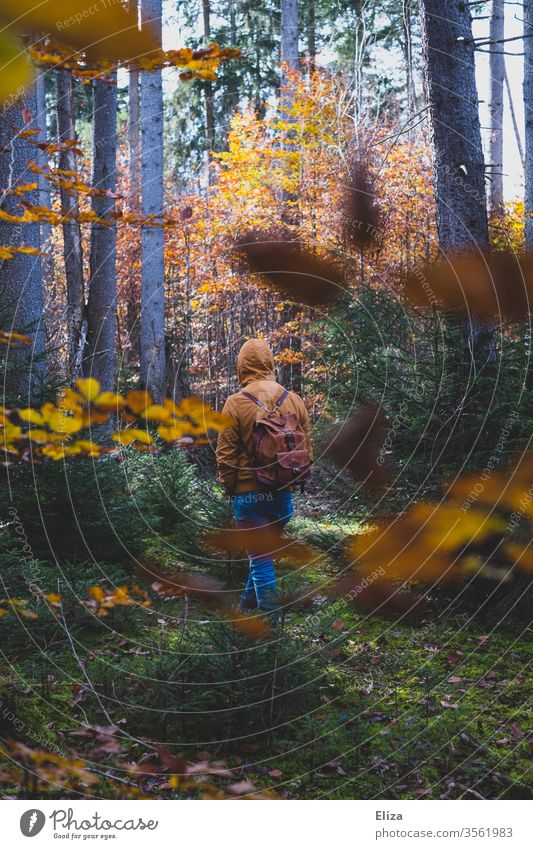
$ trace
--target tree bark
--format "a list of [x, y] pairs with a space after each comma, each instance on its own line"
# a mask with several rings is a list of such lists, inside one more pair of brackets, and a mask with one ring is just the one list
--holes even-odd
[[[164, 289], [164, 227], [143, 224], [141, 229], [142, 279], [141, 306], [141, 380], [144, 386], [150, 390], [157, 401], [162, 398], [165, 388], [165, 352], [164, 329], [165, 304]], [[164, 197], [163, 182], [163, 108], [162, 75], [159, 71], [141, 71], [141, 91], [142, 195], [142, 216], [161, 216], [163, 212]], [[161, 20], [162, 0], [142, 0], [141, 8], [143, 23], [149, 24], [156, 40], [161, 44], [162, 32]]]
[[[39, 390], [44, 372], [44, 325], [41, 256], [15, 253], [13, 259], [0, 261], [0, 316], [3, 329], [15, 329], [31, 335], [33, 342], [32, 349], [16, 345], [7, 348], [8, 366], [4, 374], [3, 396], [6, 388], [18, 398], [23, 407], [31, 402], [31, 393]], [[24, 94], [22, 98], [13, 105], [0, 111], [0, 207], [10, 215], [21, 215], [23, 210], [17, 197], [8, 193], [8, 189], [34, 181], [34, 175], [27, 168], [29, 162], [37, 160], [36, 149], [27, 139], [18, 137], [20, 130], [36, 128], [37, 102], [36, 92], [34, 84]], [[40, 249], [40, 225], [36, 222], [22, 224], [0, 221], [0, 244], [20, 247], [25, 245]], [[24, 193], [25, 200], [35, 205], [39, 204], [39, 190]]]
[[[83, 366], [84, 375], [96, 378], [100, 383], [103, 390], [113, 390], [115, 381], [116, 297], [116, 225], [114, 221], [110, 227], [96, 222], [92, 224], [91, 234], [89, 291], [87, 309], [87, 348]], [[113, 194], [116, 186], [116, 151], [117, 95], [116, 73], [112, 77], [112, 84], [98, 80], [93, 83], [93, 161], [92, 188]], [[114, 197], [92, 195], [92, 209], [100, 219], [107, 220], [116, 207]]]
[[141, 151], [139, 117], [140, 113], [140, 91], [139, 70], [131, 67], [129, 71], [128, 94], [128, 128], [129, 174], [129, 205], [132, 210], [138, 211], [140, 206], [139, 201], [139, 190], [141, 183]]
[[431, 115], [435, 169], [435, 185], [439, 242], [443, 253], [467, 248], [486, 249], [489, 242], [484, 175], [485, 174], [478, 107], [471, 19], [469, 8], [462, 0], [422, 0], [421, 7], [423, 48], [425, 57], [427, 97]]
[[[460, 0], [422, 0], [421, 7], [423, 50], [425, 59], [427, 98], [431, 118], [435, 181], [436, 216], [440, 250], [445, 256], [468, 250], [475, 252], [488, 250], [489, 238], [485, 188], [485, 175], [475, 75], [474, 44], [469, 6]], [[454, 408], [449, 420], [450, 433], [456, 431], [459, 438], [457, 450], [467, 457], [484, 434], [483, 427], [479, 422], [493, 402], [496, 382], [495, 365], [494, 332], [491, 326], [450, 313], [447, 322], [451, 334], [447, 357], [452, 400]]]
[[[81, 228], [77, 221], [73, 220], [62, 224], [63, 235], [65, 272], [67, 291], [68, 368], [70, 377], [74, 379], [80, 374], [82, 361], [84, 342], [85, 301]], [[62, 69], [56, 72], [56, 98], [58, 137], [61, 143], [75, 138], [74, 99], [73, 94], [73, 79], [70, 71]], [[78, 199], [76, 193], [61, 187], [60, 191], [61, 203], [62, 214], [77, 214], [79, 210]], [[66, 149], [59, 152], [59, 168], [73, 172], [77, 171], [76, 155], [70, 150]]]
[[[407, 107], [407, 119], [410, 124], [415, 111], [415, 96], [413, 72], [412, 37], [412, 4], [411, 0], [403, 0], [402, 7], [402, 21], [404, 33], [404, 54], [405, 76], [405, 84]], [[412, 138], [412, 130], [410, 129], [408, 135], [410, 141]]]
[[316, 15], [315, 0], [307, 0], [306, 31], [307, 50], [310, 72], [316, 69], [316, 57], [317, 53], [316, 38]]
[[[282, 88], [290, 87], [290, 73], [298, 70], [299, 61], [298, 46], [299, 37], [298, 20], [298, 0], [281, 0], [281, 61], [282, 65], [281, 74], [281, 84]], [[292, 98], [289, 90], [286, 95], [289, 106], [292, 102]]]
[[490, 211], [494, 214], [501, 213], [504, 207], [503, 184], [503, 124], [504, 102], [505, 60], [502, 43], [504, 36], [504, 0], [492, 0], [490, 28], [491, 51], [489, 55], [490, 81], [490, 176]]
[[524, 42], [524, 68], [523, 91], [525, 126], [525, 246], [528, 251], [533, 251], [533, 0], [524, 0], [523, 8], [524, 22], [523, 26]]
[[[46, 71], [40, 67], [36, 72], [35, 84], [37, 108], [36, 123], [40, 129], [39, 142], [47, 143], [47, 116], [45, 92]], [[40, 235], [42, 255], [42, 269], [44, 281], [49, 282], [53, 280], [54, 268], [54, 260], [51, 242], [52, 228], [50, 222], [41, 222], [40, 229]], [[39, 204], [50, 210], [51, 203], [50, 184], [43, 173], [38, 174]], [[38, 150], [37, 159], [40, 168], [45, 171], [48, 165], [48, 154], [42, 150]]]
[[[139, 197], [140, 199], [141, 171], [140, 114], [140, 76], [138, 67], [132, 65], [129, 70], [128, 81], [128, 120], [127, 124], [129, 165], [129, 208], [138, 212], [140, 208]], [[129, 0], [129, 7], [132, 12], [138, 12], [138, 0]]]
[[[214, 97], [213, 84], [209, 81], [205, 81], [203, 85], [204, 93], [205, 117], [206, 152], [208, 175], [208, 181], [211, 185], [212, 180], [211, 165], [211, 153], [215, 148], [215, 126]], [[202, 0], [203, 28], [204, 38], [208, 44], [211, 39], [211, 9], [210, 0]]]
[[[298, 16], [298, 0], [281, 0], [281, 85], [282, 89], [281, 100], [281, 112], [283, 120], [290, 125], [295, 120], [290, 113], [294, 102], [294, 85], [292, 75], [299, 70], [299, 61], [298, 45], [299, 39]], [[293, 231], [297, 229], [300, 221], [298, 206], [298, 194], [283, 190], [282, 195], [282, 221]], [[280, 365], [280, 382], [298, 391], [301, 387], [301, 367], [299, 363]], [[297, 353], [301, 351], [301, 337], [291, 329], [280, 342], [282, 348]], [[297, 321], [298, 305], [286, 305], [280, 316], [281, 323], [288, 324]], [[291, 151], [294, 146], [290, 143], [292, 132], [288, 129], [283, 146], [285, 150]]]

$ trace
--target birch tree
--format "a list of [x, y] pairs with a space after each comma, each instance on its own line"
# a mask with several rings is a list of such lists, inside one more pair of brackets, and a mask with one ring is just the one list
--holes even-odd
[[[116, 222], [109, 226], [96, 222], [91, 225], [91, 237], [89, 291], [87, 307], [87, 347], [83, 365], [85, 375], [97, 378], [103, 390], [113, 390], [115, 381], [116, 292]], [[104, 193], [92, 196], [92, 208], [99, 218], [108, 221], [115, 207], [113, 195], [116, 185], [116, 146], [117, 92], [116, 73], [111, 77], [111, 83], [96, 80], [93, 84], [93, 159], [92, 188]]]
[[[144, 223], [141, 234], [142, 274], [141, 312], [141, 380], [144, 386], [150, 389], [157, 400], [161, 398], [165, 389], [164, 280], [164, 228]], [[163, 109], [162, 72], [158, 71], [141, 71], [141, 112], [140, 116], [142, 155], [142, 216], [160, 216], [163, 211], [164, 196], [163, 183]], [[157, 41], [161, 45], [162, 31], [162, 0], [141, 0], [142, 25], [149, 25]]]

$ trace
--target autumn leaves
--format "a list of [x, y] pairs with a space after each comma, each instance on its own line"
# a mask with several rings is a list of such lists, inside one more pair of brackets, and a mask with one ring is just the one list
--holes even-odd
[[[11, 410], [0, 408], [0, 434], [7, 457], [14, 456], [29, 459], [47, 458], [58, 460], [73, 456], [98, 457], [116, 450], [119, 445], [130, 446], [139, 451], [156, 450], [156, 436], [164, 442], [191, 444], [204, 441], [208, 430], [220, 431], [232, 421], [223, 414], [214, 411], [200, 399], [188, 398], [178, 405], [171, 398], [165, 398], [161, 404], [155, 404], [149, 392], [142, 390], [131, 390], [124, 396], [109, 391], [101, 392], [99, 382], [93, 378], [81, 378], [76, 381], [76, 389], [66, 388], [60, 394], [56, 403], [46, 402], [39, 409], [27, 408]], [[111, 416], [115, 427], [112, 438], [116, 446], [103, 445], [91, 439], [91, 430], [99, 426], [110, 426]], [[79, 438], [81, 431], [88, 431], [88, 437]]]
[[[0, 18], [2, 29], [0, 40], [0, 55], [3, 67], [0, 85], [0, 103], [19, 97], [31, 80], [32, 70], [30, 59], [39, 64], [68, 67], [85, 82], [106, 76], [117, 63], [136, 63], [145, 70], [154, 70], [164, 67], [176, 67], [181, 69], [181, 79], [198, 78], [208, 80], [215, 79], [217, 70], [221, 62], [239, 55], [239, 51], [214, 44], [197, 51], [187, 49], [163, 51], [158, 48], [148, 25], [139, 30], [137, 11], [119, 2], [96, 2], [91, 5], [84, 0], [49, 0], [36, 4], [30, 0], [3, 3]], [[26, 49], [23, 43], [31, 33], [40, 40]], [[43, 33], [54, 34], [43, 39]]]

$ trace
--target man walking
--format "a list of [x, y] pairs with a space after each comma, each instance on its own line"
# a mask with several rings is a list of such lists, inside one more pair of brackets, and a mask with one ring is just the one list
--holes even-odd
[[[250, 339], [242, 346], [237, 359], [237, 375], [243, 389], [229, 397], [222, 411], [232, 417], [234, 423], [219, 434], [216, 452], [218, 478], [232, 499], [237, 526], [241, 528], [284, 527], [290, 519], [293, 511], [292, 498], [292, 484], [305, 479], [312, 459], [309, 416], [302, 400], [295, 392], [285, 390], [275, 379], [275, 366], [272, 352], [263, 339]], [[241, 610], [249, 611], [257, 608], [265, 613], [277, 609], [277, 591], [273, 557], [271, 554], [254, 555], [249, 553], [250, 573], [240, 603]]]

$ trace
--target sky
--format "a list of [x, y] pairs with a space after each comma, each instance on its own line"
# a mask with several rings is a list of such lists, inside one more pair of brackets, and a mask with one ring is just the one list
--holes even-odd
[[[513, 128], [508, 99], [505, 93], [504, 136], [504, 191], [506, 200], [512, 200], [523, 195], [523, 187], [524, 175]], [[517, 121], [523, 145], [524, 115], [522, 95], [523, 65], [523, 57], [519, 55], [523, 52], [523, 41], [518, 41], [504, 44], [505, 50], [516, 55], [505, 55], [506, 67]], [[488, 133], [487, 129], [489, 121], [488, 112], [489, 94], [490, 90], [489, 57], [477, 51], [477, 78], [479, 97], [482, 102], [480, 106], [480, 116], [484, 141], [487, 151], [488, 141]], [[522, 6], [517, 3], [505, 3], [505, 38], [522, 35]], [[474, 21], [474, 37], [488, 37], [489, 29], [489, 20]]]

